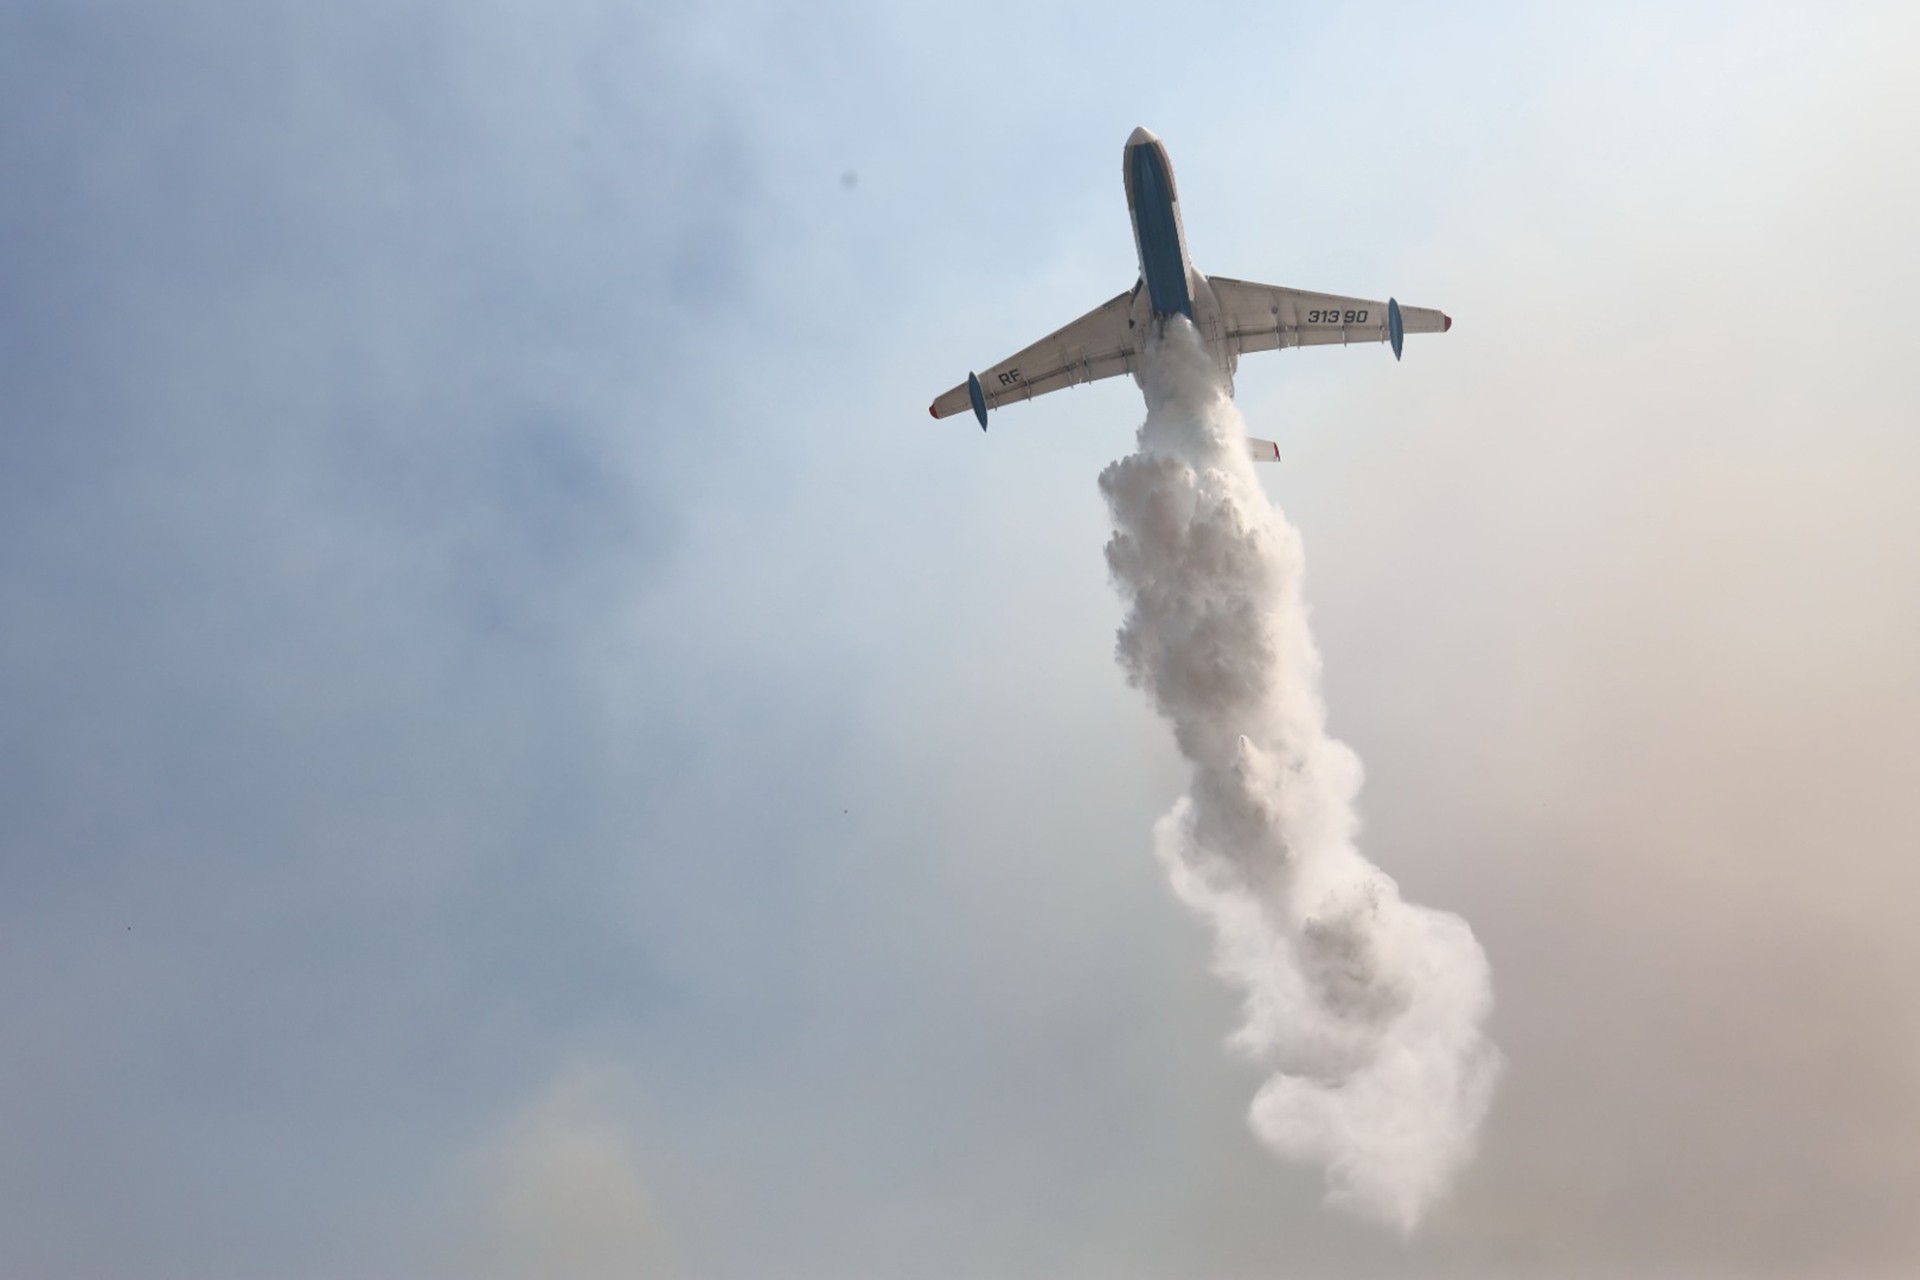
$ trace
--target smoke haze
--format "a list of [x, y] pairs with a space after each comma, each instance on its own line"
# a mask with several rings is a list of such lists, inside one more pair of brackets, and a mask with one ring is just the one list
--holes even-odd
[[[1920, 370], [1901, 304], [1920, 290], [1920, 5], [1354, 6], [967, 10], [966, 30], [1012, 37], [957, 58], [953, 14], [916, 6], [11, 3], [0, 14], [0, 902], [0, 1277], [209, 1280], [651, 1274], [719, 1280], [1270, 1277], [1328, 1280], [1909, 1280], [1920, 1266], [1920, 443]], [[1472, 1156], [1410, 1242], [1326, 1205], [1322, 1165], [1275, 1160], [1245, 1118], [1280, 1055], [1223, 1052], [1246, 991], [1209, 973], [1214, 938], [1141, 845], [1194, 769], [1106, 653], [1127, 606], [1090, 563], [1112, 531], [1094, 476], [1132, 446], [1140, 392], [1117, 378], [1005, 412], [990, 431], [925, 418], [926, 396], [1123, 286], [1135, 256], [1114, 159], [1139, 121], [1169, 139], [1196, 261], [1230, 275], [1442, 305], [1459, 323], [1394, 364], [1378, 346], [1249, 357], [1235, 403], [1288, 457], [1257, 479], [1303, 534], [1329, 727], [1366, 762], [1362, 847], [1407, 896], [1468, 919], [1499, 977], [1488, 1033], [1507, 1063]], [[1128, 76], [1145, 29], [1209, 53]]]
[[1244, 1020], [1232, 1044], [1272, 1073], [1253, 1101], [1251, 1123], [1263, 1142], [1285, 1158], [1324, 1164], [1333, 1202], [1410, 1233], [1469, 1157], [1501, 1066], [1499, 1054], [1481, 1031], [1493, 1003], [1486, 958], [1462, 919], [1405, 902], [1391, 879], [1359, 854], [1355, 807], [1363, 771], [1353, 751], [1326, 734], [1319, 668], [1302, 595], [1303, 554], [1298, 532], [1268, 503], [1254, 476], [1240, 416], [1191, 325], [1176, 320], [1148, 350], [1141, 381], [1150, 406], [1135, 453], [1109, 466], [1099, 480], [1115, 525], [1106, 560], [1129, 609], [1117, 640], [1119, 663], [1168, 721], [1193, 772], [1190, 790], [1156, 826], [1156, 846], [1179, 896], [1214, 927], [1217, 971], [1244, 994]]

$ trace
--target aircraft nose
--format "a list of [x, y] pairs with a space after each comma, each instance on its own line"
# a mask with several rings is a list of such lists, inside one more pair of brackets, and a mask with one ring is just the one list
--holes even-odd
[[1159, 141], [1158, 137], [1151, 131], [1143, 126], [1136, 128], [1130, 136], [1127, 143], [1129, 148], [1143, 143], [1150, 143]]

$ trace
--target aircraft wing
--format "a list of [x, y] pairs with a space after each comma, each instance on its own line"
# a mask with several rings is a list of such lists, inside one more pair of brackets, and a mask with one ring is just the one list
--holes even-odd
[[[1226, 346], [1233, 355], [1298, 346], [1388, 341], [1389, 303], [1259, 284], [1212, 276], [1208, 279], [1219, 307]], [[1404, 333], [1442, 332], [1450, 328], [1451, 319], [1436, 309], [1400, 306]]]
[[[1135, 297], [1140, 291], [1138, 285], [977, 376], [986, 409], [1071, 386], [1131, 372], [1136, 366], [1146, 327], [1136, 327]], [[969, 385], [964, 382], [938, 397], [929, 409], [936, 419], [966, 411], [970, 406]]]

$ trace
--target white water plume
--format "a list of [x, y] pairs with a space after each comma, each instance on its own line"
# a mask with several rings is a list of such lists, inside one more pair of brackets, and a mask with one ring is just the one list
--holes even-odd
[[1405, 902], [1392, 880], [1360, 855], [1354, 802], [1363, 774], [1356, 754], [1326, 734], [1319, 668], [1301, 593], [1303, 560], [1299, 534], [1267, 500], [1256, 479], [1239, 413], [1191, 324], [1177, 318], [1149, 349], [1141, 377], [1149, 408], [1135, 453], [1109, 466], [1099, 478], [1116, 530], [1106, 548], [1107, 564], [1129, 608], [1116, 645], [1121, 666], [1168, 720], [1193, 772], [1190, 790], [1156, 826], [1156, 845], [1178, 895], [1217, 931], [1216, 971], [1244, 994], [1244, 1020], [1230, 1043], [1272, 1072], [1251, 1103], [1250, 1123], [1261, 1140], [1283, 1157], [1324, 1165], [1331, 1202], [1410, 1233], [1468, 1159], [1502, 1065], [1482, 1030], [1493, 1003], [1486, 957], [1463, 919]]

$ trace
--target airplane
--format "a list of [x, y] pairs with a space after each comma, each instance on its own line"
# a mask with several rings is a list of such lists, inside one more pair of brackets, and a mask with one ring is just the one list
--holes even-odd
[[[1438, 310], [1278, 287], [1201, 274], [1190, 263], [1171, 164], [1161, 139], [1142, 126], [1131, 133], [1123, 153], [1123, 175], [1141, 274], [1132, 288], [982, 373], [974, 374], [933, 401], [929, 412], [938, 420], [971, 408], [984, 432], [990, 409], [1067, 387], [1137, 371], [1147, 337], [1161, 331], [1172, 316], [1182, 315], [1192, 322], [1225, 377], [1229, 395], [1239, 358], [1244, 353], [1312, 345], [1388, 342], [1399, 360], [1405, 334], [1448, 331], [1452, 319]], [[1273, 441], [1248, 440], [1256, 459], [1278, 462], [1280, 453]]]

